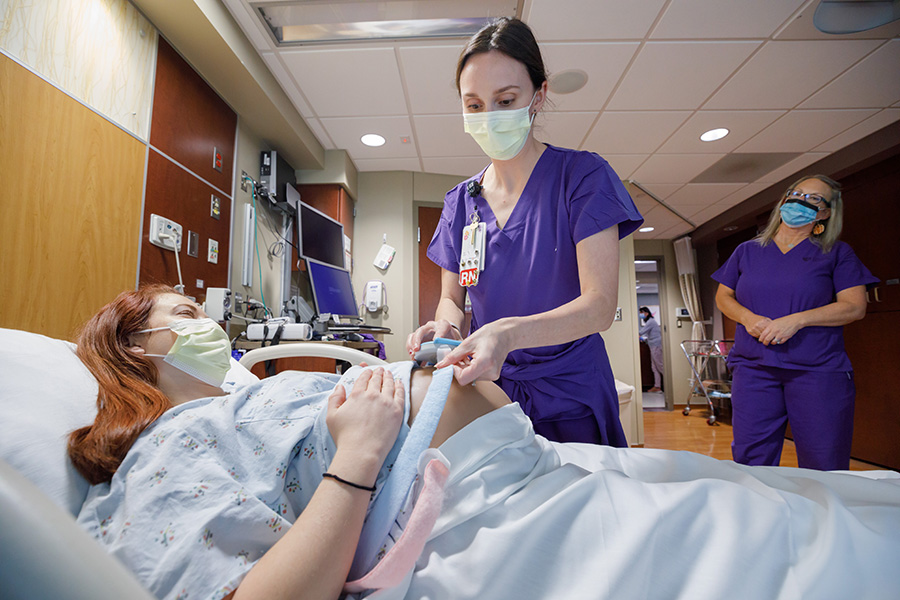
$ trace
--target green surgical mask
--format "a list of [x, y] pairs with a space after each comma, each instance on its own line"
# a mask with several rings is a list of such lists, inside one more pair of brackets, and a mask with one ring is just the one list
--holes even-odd
[[164, 327], [141, 330], [135, 333], [146, 333], [169, 329], [177, 334], [177, 338], [166, 355], [144, 354], [144, 356], [163, 358], [165, 362], [207, 384], [218, 387], [224, 382], [227, 373], [231, 367], [230, 360], [231, 343], [225, 331], [212, 319], [205, 318], [201, 319], [186, 319], [175, 321]]
[[463, 113], [465, 131], [470, 134], [489, 157], [496, 160], [510, 160], [519, 154], [525, 145], [534, 117], [528, 113], [536, 95], [536, 91], [529, 105], [520, 109], [510, 110], [497, 110], [479, 113]]

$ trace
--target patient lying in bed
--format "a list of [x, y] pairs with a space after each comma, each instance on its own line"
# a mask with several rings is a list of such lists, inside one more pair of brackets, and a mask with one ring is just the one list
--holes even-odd
[[[877, 480], [846, 474], [743, 466], [686, 453], [551, 443], [535, 435], [526, 416], [493, 385], [457, 386], [445, 370], [432, 373], [401, 362], [384, 371], [354, 368], [343, 376], [286, 373], [228, 393], [177, 368], [176, 343], [187, 345], [192, 339], [168, 328], [173, 321], [202, 317], [197, 308], [161, 288], [123, 295], [89, 325], [79, 344], [79, 354], [101, 383], [99, 423], [116, 423], [117, 433], [126, 430], [122, 417], [103, 413], [117, 404], [111, 389], [128, 380], [126, 370], [163, 395], [127, 446], [113, 447], [95, 467], [78, 441], [95, 438], [82, 432], [73, 436], [75, 463], [95, 481], [104, 468], [112, 475], [93, 487], [79, 517], [80, 523], [126, 564], [155, 595], [168, 598], [339, 597], [358, 548], [370, 545], [370, 530], [390, 532], [376, 541], [378, 564], [389, 564], [388, 586], [349, 593], [374, 598], [790, 598], [889, 598], [900, 588], [900, 479]], [[417, 481], [393, 487], [405, 455], [438, 406], [439, 417], [424, 460], [415, 466]], [[380, 508], [394, 494], [399, 508], [385, 520]], [[444, 471], [432, 495], [429, 467]], [[420, 544], [397, 541], [414, 529]], [[436, 504], [430, 521], [414, 515]], [[417, 549], [411, 563], [402, 559], [410, 547]]]

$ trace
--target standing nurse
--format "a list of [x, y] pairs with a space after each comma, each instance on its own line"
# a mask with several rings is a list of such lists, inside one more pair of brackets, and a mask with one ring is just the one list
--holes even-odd
[[862, 264], [847, 243], [838, 241], [842, 223], [842, 202], [839, 184], [823, 175], [802, 178], [789, 188], [773, 211], [766, 229], [754, 239], [742, 244], [712, 277], [720, 283], [716, 298], [719, 309], [738, 324], [728, 363], [733, 370], [732, 401], [734, 441], [732, 447], [734, 460], [745, 465], [779, 465], [787, 421], [791, 424], [800, 467], [828, 470], [848, 469], [853, 429], [855, 389], [851, 364], [844, 348], [842, 326], [866, 316], [865, 286], [879, 282]]
[[548, 84], [541, 54], [530, 28], [518, 19], [500, 18], [481, 30], [469, 41], [457, 64], [457, 85], [462, 101], [465, 128], [491, 159], [490, 165], [446, 194], [442, 215], [427, 254], [442, 270], [442, 291], [435, 318], [409, 336], [407, 348], [412, 355], [423, 342], [439, 336], [461, 339], [467, 293], [472, 305], [471, 334], [436, 366], [453, 365], [460, 383], [494, 379], [531, 419], [536, 432], [552, 440], [627, 446], [620, 422], [615, 384], [600, 331], [608, 329], [614, 317], [617, 299], [619, 239], [632, 233], [643, 220], [613, 169], [599, 155], [545, 145], [534, 138], [532, 124], [547, 98]]

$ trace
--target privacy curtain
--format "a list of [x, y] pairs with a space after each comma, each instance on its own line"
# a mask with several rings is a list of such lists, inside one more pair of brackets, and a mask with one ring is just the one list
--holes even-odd
[[682, 297], [692, 321], [691, 340], [707, 340], [702, 320], [704, 319], [696, 279], [696, 264], [690, 236], [685, 236], [673, 242], [679, 276], [679, 281]]

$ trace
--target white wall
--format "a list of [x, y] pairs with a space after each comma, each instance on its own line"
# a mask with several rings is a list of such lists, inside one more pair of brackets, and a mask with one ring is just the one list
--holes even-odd
[[[619, 248], [619, 277], [617, 306], [622, 309], [622, 321], [614, 321], [610, 328], [602, 334], [614, 376], [618, 380], [636, 387], [632, 402], [620, 406], [620, 411], [630, 411], [630, 419], [623, 417], [623, 425], [626, 425], [626, 435], [631, 446], [643, 445], [643, 417], [640, 378], [640, 359], [638, 335], [637, 314], [638, 309], [635, 292], [636, 280], [634, 265], [634, 240], [630, 236], [620, 241]], [[629, 432], [627, 422], [634, 423]]]
[[[259, 180], [260, 152], [268, 147], [239, 119], [235, 169], [234, 199], [232, 206], [232, 231], [230, 288], [233, 292], [241, 294], [245, 300], [251, 297], [262, 302], [263, 298], [275, 317], [280, 315], [282, 294], [281, 273], [281, 258], [270, 255], [269, 249], [281, 239], [278, 235], [282, 226], [282, 215], [268, 207], [268, 202], [257, 199], [257, 237], [259, 252], [258, 259], [255, 246], [253, 250], [253, 270], [252, 285], [248, 287], [241, 286], [242, 261], [244, 246], [244, 206], [253, 202], [250, 185], [247, 191], [241, 191], [241, 174], [243, 170], [252, 178]], [[231, 322], [229, 332], [232, 337], [244, 327], [244, 323], [236, 319]], [[260, 286], [260, 262], [262, 266], [262, 286]]]

